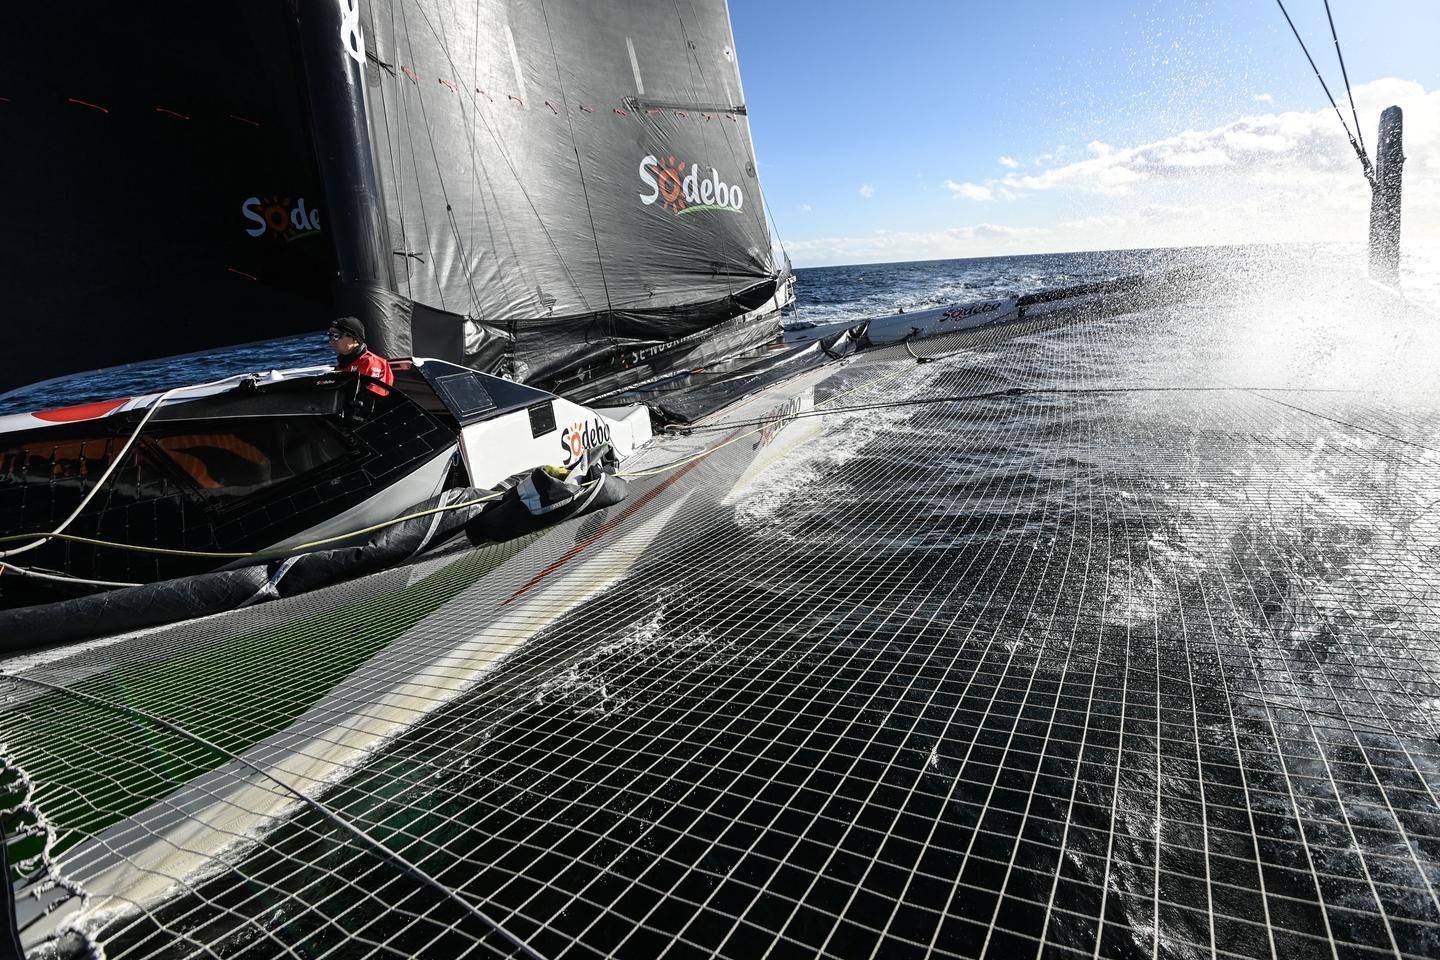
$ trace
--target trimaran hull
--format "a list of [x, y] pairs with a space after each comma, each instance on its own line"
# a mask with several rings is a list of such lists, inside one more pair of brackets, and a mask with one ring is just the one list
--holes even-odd
[[[706, 516], [752, 487], [762, 475], [817, 436], [821, 422], [812, 416], [820, 387], [827, 405], [843, 404], [848, 387], [832, 379], [848, 365], [829, 361], [747, 396], [687, 429], [658, 436], [621, 468], [631, 486], [630, 498], [620, 505], [533, 537], [463, 555], [447, 555], [290, 600], [107, 643], [105, 656], [148, 660], [156, 682], [186, 682], [184, 660], [166, 666], [145, 651], [229, 646], [247, 634], [283, 633], [301, 648], [276, 654], [335, 658], [334, 681], [286, 691], [291, 714], [280, 727], [239, 707], [257, 680], [252, 670], [238, 669], [222, 688], [205, 694], [237, 705], [228, 725], [242, 743], [229, 761], [216, 756], [190, 780], [150, 779], [148, 797], [99, 798], [102, 808], [114, 801], [131, 812], [104, 824], [64, 856], [63, 873], [81, 882], [89, 896], [83, 904], [59, 888], [18, 899], [27, 944], [37, 944], [70, 925], [92, 930], [163, 899], [240, 856], [249, 844], [301, 809], [300, 796], [319, 799], [388, 741], [484, 681], [502, 662], [583, 604], [602, 596], [652, 551], [705, 536]], [[368, 646], [352, 632], [378, 628], [341, 619], [352, 638], [337, 648], [328, 639], [337, 628], [336, 615], [353, 606], [357, 597], [378, 597], [382, 610], [424, 604], [438, 581], [444, 598], [411, 625]], [[1097, 304], [1081, 300], [1082, 311], [996, 324], [968, 321], [969, 335], [1006, 337], [1096, 315]], [[133, 723], [97, 701], [81, 708], [97, 731]], [[884, 358], [905, 360], [909, 344], [856, 358], [867, 367]], [[65, 673], [75, 668], [63, 654], [40, 669]], [[21, 701], [52, 694], [21, 687]], [[1125, 310], [1132, 302], [1117, 297], [1109, 310]], [[106, 789], [100, 781], [73, 789]]]

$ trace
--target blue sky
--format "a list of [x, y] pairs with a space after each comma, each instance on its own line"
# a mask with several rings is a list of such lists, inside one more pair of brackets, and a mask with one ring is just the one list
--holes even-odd
[[[1274, 0], [1011, 0], [1005, 3], [932, 0], [782, 0], [729, 0], [762, 177], [776, 227], [798, 264], [1247, 240], [1361, 239], [1368, 193], [1339, 125]], [[1407, 110], [1407, 235], [1440, 236], [1440, 0], [1331, 0], [1367, 144], [1373, 145], [1380, 106], [1398, 100]], [[1286, 0], [1287, 7], [1348, 116], [1322, 0]]]

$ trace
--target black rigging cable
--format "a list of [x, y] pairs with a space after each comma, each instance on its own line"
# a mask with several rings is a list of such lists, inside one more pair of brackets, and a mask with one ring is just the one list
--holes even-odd
[[1345, 85], [1355, 124], [1355, 132], [1359, 140], [1359, 144], [1362, 155], [1366, 153], [1363, 138], [1363, 133], [1354, 100], [1336, 30], [1330, 8], [1329, 0], [1324, 0], [1328, 20], [1342, 74], [1342, 80]]
[[[1337, 115], [1351, 145], [1361, 162], [1366, 179], [1374, 188], [1375, 180], [1373, 168], [1369, 159], [1361, 145], [1357, 143], [1355, 135], [1350, 132], [1349, 126], [1344, 119], [1334, 98], [1292, 20], [1282, 0], [1276, 0], [1296, 39], [1305, 55]], [[1329, 11], [1328, 0], [1326, 0], [1327, 16]], [[1357, 113], [1356, 125], [1359, 126]], [[1342, 60], [1342, 76], [1344, 71]], [[1336, 43], [1338, 52], [1338, 37]], [[1333, 33], [1333, 19], [1331, 23]]]

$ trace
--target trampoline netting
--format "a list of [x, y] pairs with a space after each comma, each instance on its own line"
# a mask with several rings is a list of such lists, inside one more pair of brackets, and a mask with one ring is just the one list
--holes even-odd
[[[1434, 335], [1409, 316], [1316, 297], [1259, 304], [1213, 288], [1173, 306], [968, 335], [924, 346], [925, 365], [893, 349], [814, 377], [819, 412], [636, 484], [630, 505], [507, 547], [458, 552], [327, 592], [74, 651], [9, 662], [2, 727], [11, 855], [29, 941], [61, 954], [103, 944], [107, 956], [733, 956], [1422, 957], [1440, 955], [1440, 666], [1436, 610], [1440, 548], [1440, 398], [1429, 383]], [[736, 410], [652, 455], [658, 465], [734, 434], [763, 411]], [[861, 410], [870, 403], [986, 396]]]

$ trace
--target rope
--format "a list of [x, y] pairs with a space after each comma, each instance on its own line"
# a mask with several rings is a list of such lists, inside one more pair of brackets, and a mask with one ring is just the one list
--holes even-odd
[[333, 827], [347, 834], [413, 879], [430, 888], [497, 933], [513, 947], [532, 960], [546, 959], [525, 941], [506, 929], [476, 905], [334, 811], [321, 801], [307, 795], [253, 762], [178, 725], [148, 712], [87, 693], [22, 674], [6, 672], [2, 675], [12, 680], [31, 684], [93, 706], [149, 723], [201, 746], [233, 763], [237, 763], [272, 781]]
[[[1348, 139], [1361, 162], [1365, 177], [1373, 189], [1375, 182], [1374, 173], [1370, 160], [1351, 132], [1325, 82], [1298, 31], [1288, 13], [1282, 0], [1276, 0], [1284, 16], [1322, 87], [1345, 131]], [[1327, 16], [1329, 10], [1326, 0]], [[1342, 75], [1344, 70], [1342, 60]], [[1338, 52], [1338, 38], [1336, 42]], [[1333, 19], [1331, 23], [1333, 29]]]
[[1325, 7], [1335, 48], [1342, 73], [1342, 80], [1345, 85], [1355, 124], [1355, 131], [1358, 138], [1361, 154], [1365, 154], [1365, 149], [1362, 130], [1344, 62], [1343, 55], [1331, 12], [1329, 0], [1325, 0]]
[[0, 576], [11, 575], [62, 583], [113, 588], [121, 588], [141, 585], [133, 582], [123, 582], [99, 580], [76, 577], [64, 574], [47, 572], [0, 562]]

